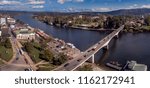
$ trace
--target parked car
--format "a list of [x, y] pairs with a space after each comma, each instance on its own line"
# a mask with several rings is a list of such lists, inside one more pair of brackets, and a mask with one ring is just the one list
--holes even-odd
[[65, 67], [69, 65], [69, 63], [67, 63], [63, 66]]
[[34, 71], [30, 68], [26, 68], [23, 70], [28, 71]]

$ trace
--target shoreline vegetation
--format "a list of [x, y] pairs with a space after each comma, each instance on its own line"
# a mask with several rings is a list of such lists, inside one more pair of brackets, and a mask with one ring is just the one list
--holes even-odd
[[[94, 31], [105, 31], [103, 32], [109, 31], [113, 31], [119, 27], [123, 24], [125, 24], [125, 27], [123, 31], [125, 33], [139, 33], [150, 32], [150, 16], [144, 17], [143, 16], [139, 17], [129, 16], [130, 17], [122, 16], [106, 16], [105, 21], [104, 20], [99, 23], [97, 23], [97, 20], [103, 17], [94, 17], [95, 21], [96, 22], [90, 22], [91, 21], [86, 22], [84, 21], [87, 19], [93, 20], [93, 17], [87, 17], [83, 18], [83, 16], [73, 16], [72, 18], [69, 16], [56, 16], [58, 17], [52, 16], [40, 16], [34, 15], [33, 18], [49, 25], [56, 27], [65, 28], [69, 28], [81, 30]], [[86, 63], [79, 67], [77, 70], [82, 71], [114, 71], [114, 69], [112, 69], [104, 65], [100, 65], [88, 63], [86, 61]], [[70, 21], [63, 18], [70, 17], [69, 19], [72, 19], [72, 21]], [[76, 22], [73, 22], [73, 19], [76, 19], [74, 20], [78, 22], [77, 23], [76, 25]], [[63, 20], [65, 21], [67, 22], [63, 22]], [[82, 22], [79, 22], [77, 21], [81, 21]], [[88, 22], [90, 23], [89, 25]], [[57, 17], [57, 21], [56, 19]]]
[[124, 28], [123, 32], [135, 33], [150, 32], [150, 16], [119, 16], [102, 15], [95, 16], [79, 15], [56, 15], [58, 16], [50, 15], [34, 15], [33, 18], [38, 20], [42, 22], [55, 27], [70, 28], [83, 30], [94, 31], [112, 31], [118, 28], [122, 25], [125, 24], [125, 30]]

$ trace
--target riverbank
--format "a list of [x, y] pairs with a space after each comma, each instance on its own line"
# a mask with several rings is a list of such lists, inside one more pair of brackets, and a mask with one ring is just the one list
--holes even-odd
[[[149, 61], [150, 56], [148, 52], [150, 52], [150, 33], [128, 33], [120, 32], [124, 34], [122, 35], [121, 36], [120, 34], [119, 39], [115, 39], [111, 41], [111, 44], [110, 44], [108, 53], [104, 54], [101, 51], [101, 49], [95, 56], [95, 62], [98, 64], [104, 64], [107, 62], [113, 61], [117, 61], [121, 63], [121, 64], [125, 64], [126, 62], [126, 60], [135, 60], [135, 61], [143, 63], [149, 66], [147, 67], [150, 67], [150, 65]], [[14, 18], [19, 19], [35, 28], [39, 28], [48, 34], [49, 34], [55, 37], [63, 40], [67, 42], [69, 42], [73, 44], [79, 49], [83, 51], [85, 50], [94, 44], [98, 41], [105, 37], [108, 33], [99, 32], [95, 31], [77, 30], [76, 30], [69, 28], [62, 28], [50, 26], [44, 23], [39, 21], [32, 18], [32, 15], [24, 14], [21, 15]], [[148, 70], [150, 70], [149, 68]]]
[[[112, 31], [116, 29], [118, 28], [115, 27], [111, 28], [110, 29], [99, 26], [93, 26], [95, 25], [91, 26], [91, 24], [87, 24], [89, 23], [85, 24], [84, 23], [82, 24], [83, 23], [78, 24], [69, 25], [69, 23], [53, 23], [50, 21], [47, 20], [49, 19], [41, 19], [37, 17], [39, 16], [33, 16], [32, 18], [44, 23], [48, 25], [54, 26], [55, 27], [66, 28], [77, 29], [81, 30], [94, 31], [105, 31], [103, 32], [108, 31]], [[146, 26], [146, 25], [141, 23], [139, 27], [139, 25], [135, 26], [136, 22], [134, 25], [131, 26], [128, 22], [128, 25], [125, 25], [125, 30], [124, 28], [123, 32], [130, 33], [139, 33], [150, 32], [150, 26]], [[71, 22], [72, 24], [72, 21], [68, 21]], [[110, 26], [109, 24], [108, 28]], [[106, 25], [105, 27], [107, 27]], [[114, 29], [112, 28], [116, 28]]]
[[104, 65], [100, 65], [93, 63], [86, 62], [76, 70], [80, 70], [80, 68], [83, 72], [84, 68], [86, 71], [86, 68], [84, 67], [89, 66], [89, 68], [92, 68], [89, 70], [96, 71], [116, 71], [114, 69], [107, 67]]
[[[60, 26], [51, 24], [47, 22], [46, 22], [36, 19], [37, 20], [42, 22], [48, 25], [61, 28], [68, 28], [80, 30], [92, 31], [96, 31], [105, 32], [110, 31], [111, 32], [115, 30], [116, 29], [112, 29], [98, 28], [91, 28], [85, 27], [71, 26]], [[126, 33], [142, 33], [149, 32], [150, 34], [150, 27], [148, 26], [141, 26], [143, 27], [136, 28], [124, 29], [123, 32]]]

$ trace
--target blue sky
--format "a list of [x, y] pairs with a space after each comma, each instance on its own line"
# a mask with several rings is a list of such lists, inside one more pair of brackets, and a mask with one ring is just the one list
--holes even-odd
[[150, 8], [150, 0], [0, 0], [0, 10], [11, 10], [28, 11], [50, 11], [67, 12], [73, 12], [86, 11], [101, 12], [105, 12], [115, 10], [122, 9], [126, 9], [143, 8]]

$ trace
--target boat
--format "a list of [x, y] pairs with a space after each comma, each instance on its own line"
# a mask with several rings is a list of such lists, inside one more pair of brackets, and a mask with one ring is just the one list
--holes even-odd
[[107, 66], [114, 69], [121, 71], [147, 71], [147, 65], [143, 64], [139, 64], [135, 61], [131, 60], [132, 61], [127, 61], [125, 65], [122, 66], [122, 65], [115, 61], [111, 61], [108, 63], [106, 63], [106, 67]]
[[122, 65], [115, 61], [111, 61], [108, 63], [106, 63], [106, 67], [107, 66], [114, 69], [119, 70], [123, 69], [122, 68]]

